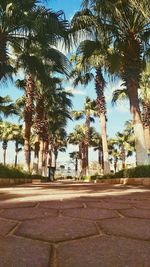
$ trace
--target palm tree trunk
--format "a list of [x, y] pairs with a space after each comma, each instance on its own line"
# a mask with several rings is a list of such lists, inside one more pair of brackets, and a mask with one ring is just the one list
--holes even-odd
[[85, 130], [85, 175], [88, 175], [89, 171], [89, 140], [90, 124], [90, 116], [88, 110], [86, 115]]
[[104, 167], [104, 174], [110, 173], [109, 157], [108, 150], [107, 138], [106, 123], [106, 106], [104, 92], [105, 83], [101, 70], [101, 68], [97, 68], [96, 71], [95, 85], [96, 89], [97, 97], [97, 110], [99, 114], [100, 118], [101, 126], [102, 146], [103, 151]]
[[4, 149], [3, 152], [3, 162], [5, 166], [6, 164], [6, 149]]
[[122, 169], [125, 169], [126, 165], [126, 157], [124, 145], [122, 145], [121, 149], [121, 153], [122, 165]]
[[58, 150], [55, 146], [54, 151], [54, 165], [56, 171], [57, 164], [58, 152]]
[[76, 156], [75, 161], [75, 172], [77, 175], [78, 171], [78, 158]]
[[24, 143], [25, 161], [25, 166], [24, 166], [26, 170], [30, 171], [30, 139], [32, 123], [33, 109], [33, 102], [34, 88], [35, 86], [33, 78], [31, 74], [29, 74], [26, 83], [26, 98], [25, 113], [24, 117], [25, 121], [24, 138]]
[[7, 42], [5, 32], [4, 34], [2, 30], [0, 33], [0, 63], [1, 61], [0, 68], [0, 80], [4, 77], [6, 73], [5, 72], [6, 67], [5, 64], [7, 64], [8, 59], [7, 54]]
[[47, 162], [48, 148], [48, 142], [46, 141], [44, 141], [44, 145], [43, 158], [43, 164], [42, 175], [45, 177], [47, 177]]
[[107, 138], [106, 129], [106, 117], [104, 113], [101, 113], [100, 117], [101, 127], [101, 132], [102, 142], [103, 154], [104, 174], [110, 173], [109, 157], [108, 150]]
[[79, 151], [80, 165], [80, 176], [82, 176], [86, 174], [85, 163], [85, 148], [84, 141], [82, 141], [81, 143], [80, 141], [79, 147]]
[[146, 126], [148, 127], [144, 127], [144, 133], [146, 145], [148, 155], [150, 155], [150, 127]]
[[48, 166], [50, 166], [51, 168], [52, 164], [52, 159], [53, 161], [52, 154], [52, 145], [51, 140], [49, 146], [48, 160]]
[[141, 115], [139, 106], [138, 93], [137, 88], [138, 90], [138, 83], [133, 77], [131, 80], [131, 77], [128, 81], [127, 86], [129, 95], [130, 103], [130, 111], [132, 115], [134, 129], [135, 137], [136, 156], [136, 159], [137, 165], [147, 165], [148, 163], [148, 158], [145, 140], [143, 126], [141, 118]]
[[33, 170], [32, 174], [38, 174], [38, 169], [39, 161], [39, 157], [40, 143], [40, 139], [39, 135], [36, 135], [34, 146], [34, 159], [33, 166]]
[[103, 169], [104, 166], [103, 161], [103, 151], [102, 153], [101, 148], [99, 148], [98, 151], [98, 162], [102, 169]]
[[17, 167], [18, 157], [18, 147], [19, 145], [17, 140], [16, 139], [15, 146], [15, 167]]
[[38, 172], [41, 176], [42, 174], [43, 164], [43, 160], [44, 146], [44, 141], [42, 140], [41, 139], [40, 144], [39, 158], [39, 168]]

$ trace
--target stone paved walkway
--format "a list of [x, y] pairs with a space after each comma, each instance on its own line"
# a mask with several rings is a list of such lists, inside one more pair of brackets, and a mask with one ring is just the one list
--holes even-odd
[[150, 187], [111, 185], [88, 184], [72, 183], [54, 183], [50, 184], [36, 184], [4, 188], [0, 188], [0, 267], [150, 267]]

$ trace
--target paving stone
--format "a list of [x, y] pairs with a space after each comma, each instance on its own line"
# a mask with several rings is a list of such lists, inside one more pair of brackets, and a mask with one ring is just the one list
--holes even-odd
[[21, 237], [16, 237], [12, 236], [14, 237], [0, 238], [0, 267], [50, 267], [49, 263], [51, 254], [51, 249], [49, 245], [43, 242], [20, 238]]
[[137, 208], [148, 209], [150, 209], [150, 201], [137, 201], [134, 206]]
[[24, 202], [17, 202], [13, 203], [9, 202], [1, 202], [0, 204], [0, 208], [5, 209], [14, 208], [29, 207], [34, 207], [38, 204], [34, 202], [33, 203], [27, 202], [28, 203]]
[[111, 210], [116, 209], [127, 209], [132, 207], [133, 206], [129, 204], [119, 203], [114, 203], [110, 201], [111, 202], [94, 202], [96, 203], [90, 202], [86, 202], [85, 204], [89, 207], [95, 207], [105, 209], [113, 209]]
[[121, 213], [125, 216], [139, 218], [143, 218], [150, 219], [150, 210], [146, 209], [148, 210], [144, 209], [130, 209], [126, 210], [120, 210], [120, 214]]
[[150, 243], [146, 241], [127, 239], [128, 238], [105, 236], [99, 237], [93, 237], [80, 240], [73, 242], [67, 242], [69, 243], [59, 245], [58, 250], [58, 259], [57, 266], [62, 267], [150, 267]]
[[0, 217], [0, 236], [4, 236], [10, 232], [12, 228], [13, 229], [16, 225], [16, 223], [8, 220], [2, 219]]
[[97, 224], [100, 226], [100, 229], [103, 229], [105, 233], [111, 234], [119, 236], [131, 237], [132, 238], [147, 240], [150, 240], [150, 220], [133, 218], [112, 218], [114, 219], [104, 220], [103, 220]]
[[38, 218], [46, 217], [51, 216], [57, 216], [58, 212], [57, 210], [51, 209], [29, 208], [11, 208], [13, 209], [8, 209], [3, 211], [0, 213], [0, 217], [11, 219], [18, 220], [22, 220]]
[[57, 218], [47, 218], [39, 219], [28, 221], [23, 222], [21, 226], [17, 229], [16, 234], [41, 240], [45, 240], [53, 242], [56, 242], [65, 240], [69, 240], [81, 237], [99, 234], [95, 224], [93, 222], [89, 222], [82, 220], [77, 219], [60, 217], [55, 217]]
[[91, 220], [96, 220], [108, 218], [118, 217], [117, 213], [116, 212], [112, 210], [108, 210], [96, 208], [78, 208], [76, 209], [68, 209], [63, 211], [62, 213], [65, 217], [65, 215], [76, 218], [83, 218]]
[[78, 208], [83, 207], [83, 203], [72, 201], [51, 201], [47, 202], [43, 202], [39, 204], [39, 207], [52, 208], [57, 209], [61, 209], [74, 208]]

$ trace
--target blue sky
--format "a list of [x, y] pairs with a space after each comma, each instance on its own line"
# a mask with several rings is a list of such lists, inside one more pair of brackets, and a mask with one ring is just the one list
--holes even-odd
[[[117, 81], [114, 83], [108, 81], [107, 84], [107, 89], [106, 87], [105, 93], [107, 101], [107, 108], [108, 110], [107, 115], [108, 121], [107, 128], [108, 136], [114, 136], [118, 131], [122, 131], [125, 121], [130, 119], [129, 107], [128, 103], [124, 102], [113, 108], [112, 109], [111, 100], [112, 92], [115, 88], [118, 89], [120, 82], [121, 81]], [[70, 90], [73, 91], [74, 96], [73, 99], [73, 109], [80, 110], [83, 108], [83, 105], [85, 97], [88, 96], [95, 100], [95, 96], [96, 98], [94, 82], [93, 82], [89, 84], [87, 88], [86, 88], [79, 86], [75, 89], [73, 87], [71, 83], [68, 83], [64, 84], [65, 88]], [[67, 19], [71, 19], [74, 13], [78, 10], [79, 10], [81, 4], [81, 0], [47, 0], [47, 5], [55, 11], [62, 10], [65, 12], [66, 16]], [[15, 87], [12, 83], [8, 83], [8, 85], [2, 85], [0, 88], [0, 95], [3, 96], [8, 94], [9, 95], [14, 99], [15, 99], [22, 95], [22, 92], [15, 88]], [[72, 131], [76, 123], [77, 122], [68, 122], [68, 132]], [[100, 124], [98, 119], [97, 118], [95, 125], [92, 125], [96, 127], [99, 132], [100, 130]], [[91, 153], [91, 157], [92, 161], [97, 159], [97, 155], [92, 152]], [[61, 153], [61, 157], [60, 161], [63, 158], [68, 160], [68, 156]], [[72, 146], [69, 150], [69, 151], [73, 150]], [[9, 158], [11, 157], [9, 154]]]

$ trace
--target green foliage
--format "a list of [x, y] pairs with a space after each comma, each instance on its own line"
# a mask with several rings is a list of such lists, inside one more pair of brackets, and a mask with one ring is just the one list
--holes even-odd
[[132, 168], [121, 170], [118, 172], [114, 174], [107, 174], [102, 176], [98, 175], [95, 175], [91, 176], [91, 180], [102, 179], [125, 178], [142, 178], [147, 177], [145, 178], [150, 178], [150, 165], [140, 165], [142, 166], [138, 166], [134, 168]]
[[81, 176], [81, 180], [86, 181], [90, 181], [91, 180], [91, 176], [86, 175], [88, 176], [84, 175], [86, 176]]
[[100, 175], [92, 175], [90, 180], [93, 181], [97, 179], [101, 179], [103, 177]]
[[0, 164], [0, 178], [25, 178], [34, 179], [38, 179], [42, 178], [42, 176], [36, 175], [32, 175], [29, 173], [22, 170], [20, 169], [22, 168], [18, 168], [7, 166], [3, 166], [5, 165]]
[[134, 168], [129, 169], [125, 169], [123, 174], [124, 176], [124, 178], [135, 178], [150, 177], [150, 165], [140, 165], [142, 166], [138, 166]]

